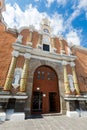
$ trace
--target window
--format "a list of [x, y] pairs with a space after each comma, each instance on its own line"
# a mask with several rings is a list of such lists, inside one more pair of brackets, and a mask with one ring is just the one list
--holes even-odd
[[38, 71], [37, 74], [37, 78], [40, 79], [40, 71]]
[[44, 80], [44, 72], [42, 72], [42, 80]]
[[49, 50], [49, 45], [43, 44], [43, 50], [45, 51], [49, 51], [50, 49]]
[[47, 75], [47, 79], [50, 80], [54, 80], [55, 78], [55, 74], [51, 72], [48, 72]]
[[50, 72], [48, 72], [47, 75], [48, 80], [52, 79], [51, 78]]
[[44, 32], [49, 33], [48, 29], [44, 29]]

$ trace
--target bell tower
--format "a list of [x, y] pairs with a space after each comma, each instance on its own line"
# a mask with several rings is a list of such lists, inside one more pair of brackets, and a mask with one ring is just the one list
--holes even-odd
[[42, 21], [41, 25], [42, 39], [42, 45], [43, 51], [50, 51], [50, 32], [51, 34], [50, 21], [46, 18], [45, 17]]

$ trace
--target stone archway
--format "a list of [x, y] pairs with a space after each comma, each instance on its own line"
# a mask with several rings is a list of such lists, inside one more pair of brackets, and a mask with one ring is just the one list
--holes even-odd
[[60, 98], [59, 93], [58, 78], [56, 72], [50, 67], [44, 65], [39, 67], [35, 70], [33, 84], [32, 99], [31, 109], [31, 113], [35, 114], [42, 113], [49, 113], [53, 112], [51, 113], [55, 112], [59, 113], [60, 111]]

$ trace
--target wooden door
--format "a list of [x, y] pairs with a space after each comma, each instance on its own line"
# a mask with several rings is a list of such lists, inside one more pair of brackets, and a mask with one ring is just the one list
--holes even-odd
[[[60, 104], [59, 89], [58, 82], [58, 78], [54, 70], [51, 68], [47, 66], [42, 66], [38, 68], [37, 68], [34, 74], [33, 90], [32, 95], [32, 110], [33, 112], [35, 108], [36, 109], [34, 105], [35, 101], [34, 103], [35, 97], [35, 93], [40, 94], [41, 94], [41, 96], [39, 99], [39, 95], [36, 96], [38, 101], [37, 100], [39, 106], [41, 102], [41, 108], [40, 112], [43, 113], [47, 113], [51, 112], [51, 109], [53, 110], [52, 112], [60, 112]], [[55, 105], [52, 106], [51, 103], [52, 103], [51, 99], [52, 99]], [[52, 108], [50, 107], [54, 107], [54, 109]], [[38, 105], [37, 107], [39, 107]]]

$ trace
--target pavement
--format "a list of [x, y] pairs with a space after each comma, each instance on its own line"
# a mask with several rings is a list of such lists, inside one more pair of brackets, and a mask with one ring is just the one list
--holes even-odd
[[22, 121], [6, 121], [2, 123], [0, 123], [0, 130], [87, 130], [87, 117], [69, 118], [71, 117], [63, 116], [45, 116], [41, 117], [32, 118]]

